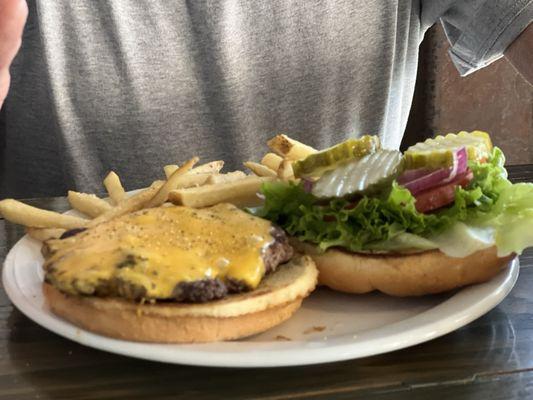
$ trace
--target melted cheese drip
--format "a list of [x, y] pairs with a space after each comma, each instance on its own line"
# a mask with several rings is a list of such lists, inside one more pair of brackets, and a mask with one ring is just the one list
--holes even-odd
[[155, 208], [132, 213], [103, 224], [70, 238], [54, 242], [51, 247], [55, 250], [45, 264], [47, 276], [59, 289], [69, 293], [79, 293], [92, 294], [99, 283], [118, 280], [142, 287], [146, 290], [145, 297], [162, 299], [171, 298], [174, 289], [178, 283], [209, 278], [231, 278], [245, 282], [251, 288], [256, 288], [263, 276], [265, 268], [261, 255], [263, 248], [273, 241], [270, 231], [271, 227], [269, 222], [250, 215], [229, 204], [220, 204], [210, 208], [196, 209], [175, 206]]

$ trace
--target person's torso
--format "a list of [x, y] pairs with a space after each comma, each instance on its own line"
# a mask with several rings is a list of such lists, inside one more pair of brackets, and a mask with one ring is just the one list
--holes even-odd
[[284, 1], [135, 1], [36, 0], [30, 3], [30, 19], [25, 33], [23, 47], [13, 67], [13, 81], [6, 109], [7, 134], [0, 194], [19, 196], [59, 194], [68, 187], [88, 191], [101, 191], [101, 181], [108, 170], [114, 170], [122, 176], [128, 189], [142, 186], [162, 175], [162, 165], [184, 161], [195, 154], [205, 161], [224, 158], [230, 168], [239, 168], [242, 161], [258, 158], [266, 152], [266, 140], [281, 131], [320, 149], [348, 137], [367, 133], [380, 135], [386, 147], [398, 147], [404, 130], [414, 87], [419, 42], [421, 38], [418, 0], [381, 0], [370, 2], [357, 0]]

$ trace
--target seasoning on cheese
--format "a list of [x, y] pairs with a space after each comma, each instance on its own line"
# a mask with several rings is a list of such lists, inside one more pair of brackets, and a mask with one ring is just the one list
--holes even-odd
[[231, 279], [243, 282], [251, 289], [257, 287], [265, 272], [261, 251], [273, 241], [270, 222], [250, 215], [229, 204], [220, 204], [209, 208], [197, 209], [176, 206], [147, 209], [120, 217], [92, 228], [71, 238], [54, 241], [52, 254], [45, 262], [46, 278], [62, 291], [74, 294], [94, 294], [98, 287], [114, 282], [142, 289], [144, 298], [170, 299], [177, 284], [210, 278]]

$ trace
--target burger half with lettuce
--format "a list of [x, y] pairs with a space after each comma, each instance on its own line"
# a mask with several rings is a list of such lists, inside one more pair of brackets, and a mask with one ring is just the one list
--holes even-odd
[[295, 182], [270, 182], [263, 185], [264, 206], [256, 212], [280, 226], [291, 235], [295, 247], [313, 257], [319, 269], [319, 283], [343, 292], [364, 293], [376, 290], [395, 296], [415, 296], [442, 292], [466, 285], [487, 281], [508, 265], [510, 260], [533, 243], [533, 184], [512, 184], [507, 178], [502, 150], [493, 146], [488, 133], [475, 131], [436, 137], [412, 146], [403, 154], [395, 150], [382, 149], [378, 137], [370, 136], [349, 140], [295, 162], [293, 168], [299, 180]]

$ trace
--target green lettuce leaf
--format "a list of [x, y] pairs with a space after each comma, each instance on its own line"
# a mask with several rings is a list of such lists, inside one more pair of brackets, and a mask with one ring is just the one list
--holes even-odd
[[409, 191], [394, 182], [389, 194], [383, 197], [363, 197], [356, 204], [344, 199], [335, 199], [324, 203], [304, 191], [301, 185], [281, 182], [264, 183], [262, 190], [265, 197], [265, 205], [255, 213], [272, 221], [286, 230], [289, 234], [302, 240], [317, 244], [323, 250], [333, 246], [342, 247], [352, 251], [377, 250], [390, 250], [391, 240], [402, 233], [409, 233], [420, 236], [441, 231], [452, 223], [449, 217], [440, 218], [435, 215], [425, 215], [416, 211], [414, 198]]
[[411, 233], [403, 232], [387, 240], [373, 244], [370, 244], [365, 247], [369, 250], [374, 253], [399, 252], [408, 252], [430, 250], [439, 248], [439, 243], [436, 242]]
[[495, 232], [494, 228], [487, 226], [476, 226], [468, 225], [463, 222], [457, 221], [450, 228], [439, 234], [428, 238], [428, 241], [434, 244], [434, 246], [450, 257], [465, 257], [477, 251], [493, 246], [495, 242], [494, 236]]
[[495, 228], [495, 239], [498, 250], [498, 255], [503, 256], [513, 253], [521, 254], [524, 249], [533, 245], [533, 184], [519, 183], [504, 188], [484, 223]]
[[496, 244], [501, 253], [520, 252], [526, 247], [533, 245], [533, 229], [528, 230], [528, 225], [533, 226], [533, 184], [512, 185], [508, 180], [504, 165], [505, 159], [500, 149], [494, 148], [487, 163], [469, 162], [469, 167], [473, 172], [474, 178], [467, 188], [457, 188], [454, 204], [435, 213], [423, 214], [416, 211], [414, 198], [409, 191], [394, 182], [388, 192], [374, 197], [364, 197], [355, 201], [337, 198], [329, 201], [320, 200], [304, 190], [301, 184], [278, 182], [268, 182], [263, 185], [262, 190], [265, 200], [263, 207], [255, 210], [255, 214], [268, 219], [282, 227], [291, 235], [305, 241], [313, 243], [323, 250], [333, 246], [344, 248], [351, 251], [397, 251], [417, 249], [422, 250], [437, 246], [431, 239], [439, 236], [453, 228], [457, 229], [457, 222], [478, 226], [494, 228]]

